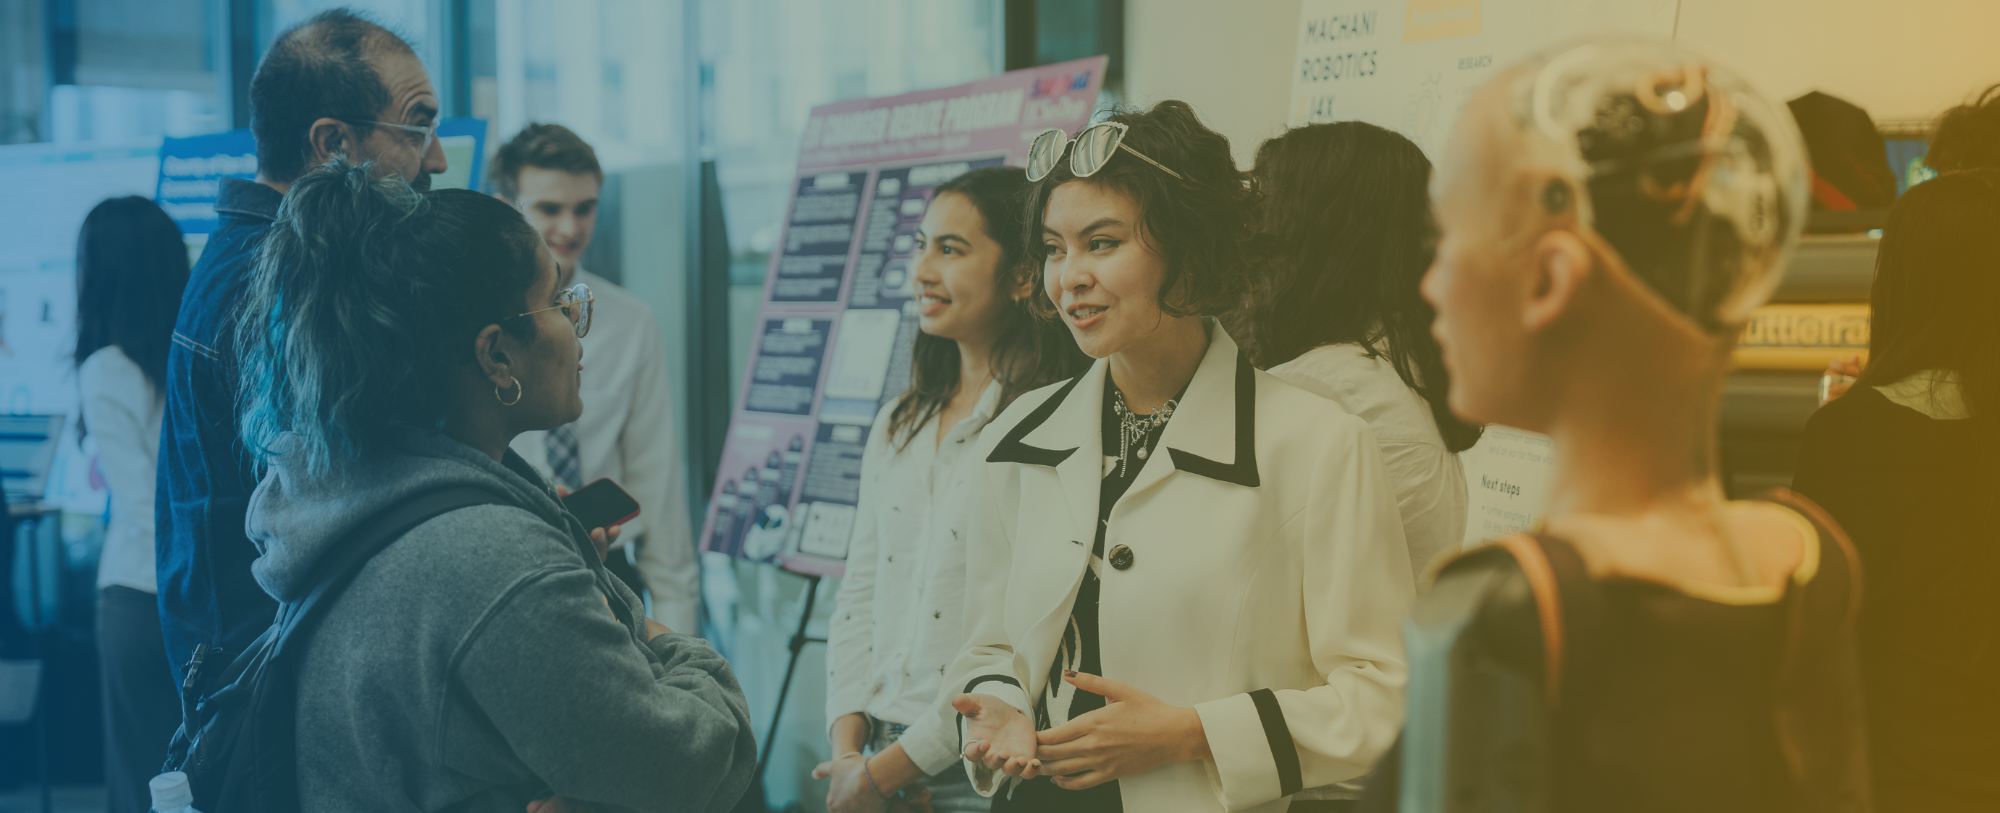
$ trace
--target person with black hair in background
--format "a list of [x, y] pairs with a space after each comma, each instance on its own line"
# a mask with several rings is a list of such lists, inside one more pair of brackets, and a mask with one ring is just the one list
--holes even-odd
[[1401, 716], [1404, 665], [1396, 632], [1415, 592], [1393, 488], [1366, 423], [1325, 399], [1255, 369], [1211, 315], [1239, 306], [1251, 276], [1253, 196], [1233, 164], [1227, 138], [1205, 127], [1186, 103], [1167, 100], [1144, 112], [1123, 112], [1080, 133], [1063, 161], [1066, 135], [1045, 133], [1031, 150], [1030, 228], [1044, 295], [1037, 306], [1057, 313], [1095, 364], [1080, 377], [1023, 396], [992, 423], [981, 440], [967, 547], [966, 649], [949, 668], [938, 711], [962, 731], [961, 753], [980, 792], [995, 795], [994, 811], [1184, 811], [1344, 809], [1347, 800], [1292, 801], [1297, 793], [1359, 778], [1390, 745]]
[[291, 181], [336, 156], [403, 179], [420, 191], [429, 188], [431, 175], [447, 170], [446, 156], [435, 135], [440, 106], [425, 68], [410, 45], [395, 34], [344, 8], [321, 13], [277, 35], [250, 82], [251, 129], [257, 144], [257, 180], [222, 179], [215, 208], [219, 220], [189, 278], [167, 358], [163, 431], [160, 445], [155, 529], [161, 612], [169, 659], [177, 684], [196, 646], [206, 643], [233, 658], [270, 625], [277, 606], [251, 576], [250, 566], [259, 553], [244, 535], [244, 510], [257, 478], [239, 442], [234, 389], [236, 351], [229, 347], [221, 326], [243, 296], [247, 271]]
[[177, 691], [167, 660], [157, 600], [154, 542], [154, 495], [168, 349], [180, 299], [189, 275], [187, 249], [177, 224], [151, 200], [134, 196], [100, 202], [86, 217], [77, 243], [77, 341], [74, 353], [80, 389], [79, 435], [95, 442], [96, 462], [110, 493], [110, 514], [99, 564], [97, 632], [104, 704], [106, 809], [112, 813], [145, 813], [151, 806], [147, 782], [158, 772], [182, 716]]
[[641, 600], [601, 562], [618, 529], [589, 529], [560, 502], [556, 490], [508, 446], [520, 432], [566, 424], [580, 415], [584, 344], [593, 320], [589, 287], [560, 288], [558, 264], [517, 209], [469, 189], [418, 193], [402, 180], [333, 162], [295, 181], [249, 274], [244, 304], [229, 328], [242, 357], [237, 385], [242, 442], [264, 473], [248, 504], [246, 532], [264, 554], [252, 565], [256, 579], [275, 599], [298, 602], [322, 582], [321, 567], [370, 520], [416, 496], [457, 488], [482, 491], [494, 501], [444, 512], [412, 528], [367, 560], [324, 610], [296, 664], [298, 789], [303, 813], [400, 809], [530, 813], [570, 810], [726, 811], [750, 783], [757, 755], [746, 700], [726, 662], [705, 642], [647, 618]]
[[2000, 303], [2000, 169], [1948, 173], [1912, 187], [1892, 207], [1879, 247], [1872, 293], [1869, 360], [1853, 387], [1818, 410], [1807, 423], [1795, 471], [1793, 489], [1821, 504], [1850, 534], [1869, 571], [1856, 631], [1878, 810], [1886, 811], [2000, 811], [2000, 703], [1992, 689], [2000, 680], [2000, 593], [1990, 585], [2000, 567], [2000, 443], [2000, 325], [1992, 318]]
[[987, 810], [991, 802], [975, 792], [957, 764], [956, 733], [931, 711], [948, 666], [962, 648], [968, 482], [982, 458], [972, 453], [989, 421], [1023, 393], [1075, 376], [1089, 364], [1063, 325], [1035, 313], [1034, 269], [1025, 259], [1024, 171], [1017, 167], [992, 167], [970, 171], [935, 188], [916, 237], [919, 254], [912, 271], [918, 289], [921, 329], [914, 341], [911, 388], [881, 410], [869, 435], [854, 533], [829, 635], [827, 711], [836, 758], [815, 770], [816, 777], [833, 779], [827, 806], [835, 813], [881, 810], [907, 787], [939, 813]]
[[1701, 811], [1864, 813], [1871, 808], [1852, 633], [1861, 580], [1853, 548], [1820, 509], [1793, 493], [1731, 502], [1718, 477], [1716, 424], [1734, 347], [1750, 317], [1776, 287], [1805, 218], [1809, 172], [1792, 116], [1740, 77], [1668, 42], [1603, 37], [1554, 48], [1498, 72], [1465, 105], [1431, 186], [1441, 239], [1421, 290], [1439, 313], [1434, 328], [1452, 375], [1450, 406], [1461, 417], [1542, 432], [1553, 439], [1556, 464], [1541, 527], [1502, 538], [1445, 564], [1406, 625], [1410, 708], [1401, 742], [1369, 778], [1364, 810]]
[[1970, 170], [2000, 170], [2000, 84], [1995, 84], [1965, 103], [1949, 109], [1939, 117], [1928, 140], [1925, 164], [1940, 173]]
[[[1929, 138], [1924, 163], [1933, 170], [1940, 173], [1975, 170], [2000, 170], [2000, 84], [1995, 84], [1964, 103], [1948, 109], [1936, 120]], [[1829, 378], [1824, 398], [1829, 401], [1845, 393], [1862, 372], [1863, 363], [1857, 355], [1831, 362], [1826, 371]]]
[[1468, 497], [1461, 452], [1474, 446], [1483, 429], [1451, 415], [1447, 402], [1448, 380], [1439, 346], [1429, 330], [1435, 313], [1418, 291], [1435, 239], [1426, 197], [1431, 166], [1421, 149], [1400, 134], [1364, 122], [1352, 121], [1299, 127], [1260, 145], [1251, 179], [1260, 196], [1259, 231], [1271, 242], [1245, 321], [1251, 361], [1289, 383], [1328, 398], [1370, 425], [1395, 488], [1413, 573], [1420, 577], [1434, 558], [1457, 551], [1465, 535]]

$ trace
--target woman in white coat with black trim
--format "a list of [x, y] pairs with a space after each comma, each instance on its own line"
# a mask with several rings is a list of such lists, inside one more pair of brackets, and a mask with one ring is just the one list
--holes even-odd
[[1334, 404], [1254, 369], [1208, 314], [1239, 302], [1245, 274], [1250, 202], [1223, 137], [1205, 128], [1184, 103], [1166, 102], [1145, 113], [1126, 113], [1079, 134], [1072, 160], [1060, 162], [1063, 136], [1047, 135], [1030, 157], [1030, 216], [1039, 229], [1044, 291], [1094, 365], [1080, 378], [1022, 396], [983, 433], [968, 522], [966, 619], [968, 646], [949, 669], [938, 713], [959, 723], [961, 753], [978, 790], [996, 794], [994, 811], [1283, 811], [1300, 791], [1359, 779], [1391, 744], [1400, 725], [1405, 668], [1397, 636], [1412, 597], [1412, 577], [1393, 490], [1366, 424]]

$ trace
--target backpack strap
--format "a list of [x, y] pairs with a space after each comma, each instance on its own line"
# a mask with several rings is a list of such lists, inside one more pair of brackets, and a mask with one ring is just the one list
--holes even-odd
[[[1805, 496], [1786, 488], [1774, 488], [1759, 497], [1805, 517], [1818, 533], [1819, 539], [1807, 540], [1807, 544], [1819, 544], [1823, 547], [1832, 547], [1840, 553], [1842, 569], [1839, 577], [1845, 581], [1844, 587], [1845, 605], [1842, 615], [1842, 625], [1851, 629], [1855, 622], [1862, 602], [1863, 586], [1863, 570], [1858, 550], [1842, 527], [1821, 507]], [[1822, 556], [1821, 568], [1829, 566]]]
[[1514, 533], [1495, 540], [1496, 545], [1508, 551], [1521, 570], [1533, 594], [1540, 625], [1544, 666], [1544, 690], [1548, 709], [1559, 707], [1568, 652], [1585, 642], [1602, 618], [1601, 598], [1581, 556], [1567, 543], [1545, 536]]
[[1554, 706], [1560, 694], [1564, 644], [1561, 597], [1553, 567], [1537, 538], [1521, 533], [1512, 533], [1494, 541], [1512, 555], [1531, 588], [1540, 622], [1544, 665], [1544, 683], [1546, 699], [1550, 707]]
[[503, 503], [488, 491], [468, 486], [455, 486], [420, 493], [406, 498], [374, 515], [359, 526], [316, 567], [316, 585], [300, 600], [285, 604], [279, 612], [284, 625], [272, 654], [272, 660], [277, 660], [311, 633], [328, 604], [343, 591], [369, 560], [415, 527], [444, 514], [461, 508]]
[[1779, 745], [1792, 779], [1796, 810], [1865, 811], [1872, 794], [1858, 662], [1853, 633], [1862, 596], [1863, 578], [1860, 556], [1847, 535], [1827, 513], [1809, 499], [1785, 489], [1775, 489], [1760, 498], [1806, 518], [1817, 538], [1805, 542], [1818, 547], [1818, 562], [1808, 583], [1792, 582], [1787, 592], [1787, 628], [1777, 679], [1772, 688]]

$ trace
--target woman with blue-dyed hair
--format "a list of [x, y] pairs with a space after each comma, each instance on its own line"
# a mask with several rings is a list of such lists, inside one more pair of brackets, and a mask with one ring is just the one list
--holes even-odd
[[582, 339], [591, 325], [591, 298], [584, 285], [558, 290], [559, 268], [518, 212], [500, 200], [465, 190], [416, 193], [406, 183], [335, 162], [294, 182], [253, 268], [235, 329], [244, 445], [266, 472], [249, 503], [246, 530], [263, 553], [252, 569], [260, 584], [281, 602], [299, 601], [325, 577], [320, 569], [371, 517], [444, 489], [476, 489], [492, 502], [448, 511], [416, 526], [371, 558], [326, 610], [299, 663], [297, 760], [302, 811], [411, 808], [518, 812], [574, 809], [728, 810], [748, 785], [756, 756], [746, 702], [727, 664], [707, 644], [646, 619], [640, 600], [600, 564], [608, 533], [587, 529], [507, 444], [517, 433], [570, 423], [581, 414]]

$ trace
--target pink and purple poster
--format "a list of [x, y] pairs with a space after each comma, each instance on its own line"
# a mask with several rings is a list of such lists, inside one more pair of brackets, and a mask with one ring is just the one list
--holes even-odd
[[838, 102], [814, 108], [805, 129], [785, 227], [767, 273], [764, 298], [701, 539], [702, 549], [775, 564], [804, 575], [841, 575], [861, 479], [861, 457], [878, 408], [907, 389], [915, 334], [914, 235], [935, 187], [973, 168], [1024, 164], [1032, 136], [1051, 127], [1073, 132], [1088, 122], [1106, 62], [1098, 57], [1012, 72], [960, 86], [887, 97]]

